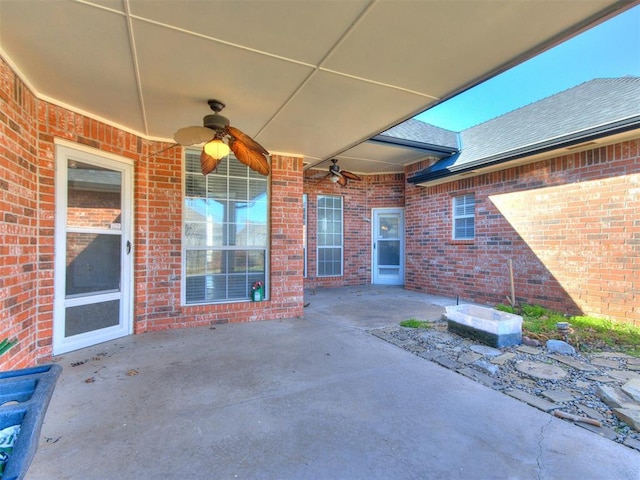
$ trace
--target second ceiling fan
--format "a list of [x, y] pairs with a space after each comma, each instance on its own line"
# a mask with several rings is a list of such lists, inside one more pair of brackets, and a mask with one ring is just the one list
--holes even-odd
[[343, 187], [347, 185], [348, 180], [360, 181], [362, 179], [357, 175], [346, 170], [341, 170], [337, 163], [339, 159], [331, 159], [332, 165], [329, 166], [329, 172], [326, 176], [330, 178], [331, 181], [338, 184]]

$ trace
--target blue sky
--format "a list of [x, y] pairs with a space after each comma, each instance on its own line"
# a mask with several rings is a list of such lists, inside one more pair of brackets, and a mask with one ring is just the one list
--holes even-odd
[[640, 76], [640, 5], [629, 10], [508, 71], [489, 80], [417, 116], [421, 120], [450, 130], [459, 131], [554, 94], [594, 78], [630, 76]]

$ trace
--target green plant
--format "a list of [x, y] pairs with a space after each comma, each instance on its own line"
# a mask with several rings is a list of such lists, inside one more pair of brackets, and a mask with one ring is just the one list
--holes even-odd
[[521, 315], [523, 319], [523, 334], [543, 342], [549, 339], [561, 339], [556, 326], [558, 322], [568, 322], [570, 326], [569, 342], [583, 351], [596, 351], [609, 350], [620, 351], [640, 358], [640, 328], [633, 325], [615, 322], [609, 319], [586, 316], [579, 316], [569, 317], [560, 313], [550, 310], [538, 305], [529, 305], [525, 304], [518, 308], [500, 304], [494, 307], [498, 310]]
[[514, 314], [517, 313], [517, 309], [514, 307], [510, 305], [499, 304], [494, 307], [497, 310], [505, 312]]
[[550, 316], [552, 312], [541, 306], [537, 305], [533, 305], [523, 304], [521, 310], [522, 308], [522, 313], [526, 316], [534, 317], [538, 318], [544, 316]]
[[400, 326], [408, 328], [416, 328], [427, 329], [431, 327], [431, 326], [430, 322], [418, 320], [416, 319], [409, 319], [401, 322], [400, 321]]
[[17, 340], [10, 341], [8, 338], [6, 338], [0, 342], [0, 355], [4, 354], [5, 353], [17, 343]]
[[609, 319], [585, 316], [576, 316], [569, 319], [573, 329], [576, 333], [578, 339], [587, 343], [586, 347], [593, 350], [612, 349], [620, 351], [635, 356], [640, 357], [640, 328], [629, 324], [615, 322]]

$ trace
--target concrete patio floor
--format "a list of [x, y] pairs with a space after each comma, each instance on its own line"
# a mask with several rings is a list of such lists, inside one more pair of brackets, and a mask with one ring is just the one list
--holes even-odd
[[57, 359], [64, 369], [47, 413], [38, 451], [26, 479], [53, 479], [417, 479], [640, 479], [640, 455], [635, 451], [545, 413], [376, 338], [366, 330], [392, 324], [407, 318], [436, 319], [453, 300], [408, 292], [398, 287], [363, 286], [338, 289], [320, 289], [306, 298], [311, 303], [302, 318], [149, 333], [125, 338], [78, 351]]

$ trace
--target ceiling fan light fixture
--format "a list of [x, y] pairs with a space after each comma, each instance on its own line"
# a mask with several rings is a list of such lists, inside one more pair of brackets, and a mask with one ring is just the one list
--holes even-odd
[[216, 160], [219, 160], [225, 157], [229, 154], [230, 150], [229, 146], [221, 140], [217, 138], [215, 138], [204, 145], [204, 150], [206, 154], [210, 156]]
[[269, 152], [255, 140], [238, 129], [230, 125], [228, 119], [218, 113], [226, 106], [221, 101], [209, 99], [208, 104], [214, 113], [204, 117], [202, 127], [196, 126], [189, 126], [178, 129], [174, 134], [174, 139], [179, 145], [188, 146], [199, 144], [205, 144], [200, 156], [202, 172], [205, 176], [215, 170], [220, 161], [232, 152], [239, 162], [262, 175], [268, 176], [270, 172], [269, 157]]
[[334, 183], [337, 183], [339, 181], [339, 177], [337, 175], [333, 175], [330, 177], [330, 181]]

